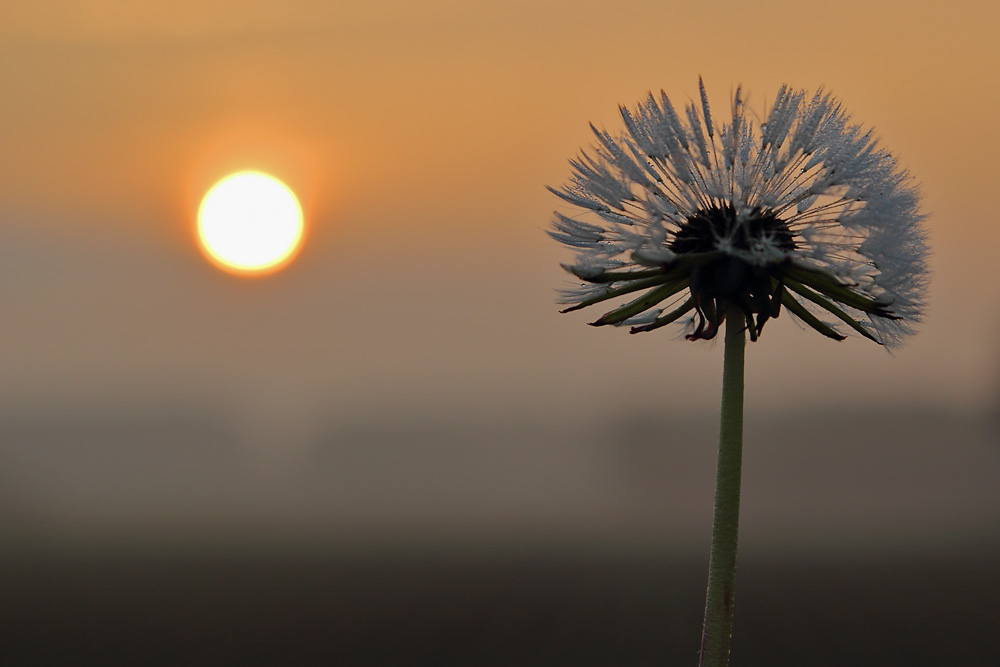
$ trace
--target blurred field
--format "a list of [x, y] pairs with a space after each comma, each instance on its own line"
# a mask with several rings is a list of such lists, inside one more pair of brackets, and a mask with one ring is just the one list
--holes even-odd
[[[455, 418], [342, 421], [298, 442], [283, 439], [282, 458], [255, 460], [253, 444], [218, 416], [158, 411], [132, 412], [106, 410], [9, 412], [0, 419], [0, 666], [120, 665], [557, 666], [696, 665], [706, 572], [714, 472], [715, 419], [641, 411], [614, 421]], [[905, 412], [821, 413], [748, 419], [733, 667], [996, 667], [1000, 662], [1000, 450], [996, 418], [913, 410]]]
[[[4, 560], [0, 574], [1, 665], [315, 665], [376, 666], [695, 665], [706, 563], [662, 554], [565, 553], [509, 550], [502, 553], [443, 551], [251, 556], [246, 553], [67, 555]], [[733, 666], [933, 666], [994, 667], [1000, 660], [998, 551], [986, 553], [927, 557], [909, 554], [904, 564], [893, 558], [743, 560], [739, 574]]]

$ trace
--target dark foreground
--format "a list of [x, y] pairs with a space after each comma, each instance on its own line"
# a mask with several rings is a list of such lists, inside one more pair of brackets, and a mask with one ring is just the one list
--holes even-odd
[[[565, 556], [532, 554], [410, 555], [402, 553], [375, 555], [48, 556], [0, 559], [0, 665], [180, 665], [569, 666], [695, 665], [706, 564], [661, 556]], [[733, 666], [933, 666], [994, 667], [1000, 663], [1000, 567], [992, 555], [975, 558], [938, 557], [900, 564], [890, 559], [743, 561], [739, 572]]]

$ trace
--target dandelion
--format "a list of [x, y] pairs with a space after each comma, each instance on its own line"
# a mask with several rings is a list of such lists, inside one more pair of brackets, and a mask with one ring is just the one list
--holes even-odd
[[556, 212], [551, 237], [577, 251], [576, 262], [564, 266], [579, 282], [561, 295], [567, 312], [606, 302], [618, 304], [591, 324], [629, 326], [631, 333], [649, 332], [677, 322], [691, 341], [714, 339], [725, 322], [725, 341], [722, 416], [713, 539], [701, 658], [701, 665], [727, 665], [731, 632], [742, 443], [744, 339], [758, 340], [767, 322], [787, 310], [794, 318], [827, 337], [842, 341], [851, 332], [888, 347], [897, 346], [920, 319], [927, 284], [926, 239], [916, 186], [890, 153], [879, 147], [873, 131], [854, 124], [835, 98], [821, 90], [810, 96], [782, 85], [767, 115], [758, 123], [745, 105], [739, 88], [733, 97], [730, 123], [715, 124], [703, 83], [699, 80], [700, 99], [678, 113], [665, 93], [650, 95], [634, 109], [620, 108], [626, 131], [615, 136], [592, 126], [598, 144], [571, 162], [573, 173], [567, 185], [551, 191], [576, 209], [572, 215]]

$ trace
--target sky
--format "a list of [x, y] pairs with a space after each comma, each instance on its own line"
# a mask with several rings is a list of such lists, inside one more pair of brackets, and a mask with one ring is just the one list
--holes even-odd
[[[666, 332], [642, 336], [585, 326], [587, 313], [558, 315], [554, 292], [568, 280], [558, 265], [570, 256], [544, 234], [559, 201], [544, 189], [568, 179], [568, 159], [593, 142], [588, 125], [618, 129], [618, 108], [661, 88], [680, 104], [696, 96], [701, 75], [718, 109], [741, 83], [752, 108], [764, 110], [780, 84], [833, 91], [921, 183], [933, 272], [925, 322], [903, 348], [892, 353], [856, 338], [837, 344], [781, 318], [747, 352], [747, 411], [761, 419], [808, 420], [808, 415], [939, 415], [950, 425], [984, 419], [996, 410], [1000, 393], [1000, 283], [990, 277], [1000, 238], [992, 196], [998, 173], [997, 6], [983, 2], [698, 2], [423, 2], [143, 2], [41, 0], [8, 7], [0, 31], [0, 274], [3, 278], [0, 413], [8, 433], [82, 459], [90, 454], [71, 434], [131, 438], [180, 422], [212, 441], [215, 424], [255, 460], [243, 480], [273, 477], [282, 499], [317, 443], [332, 432], [382, 439], [386, 460], [474, 475], [501, 468], [514, 478], [540, 455], [552, 455], [551, 474], [574, 455], [572, 447], [536, 450], [498, 445], [488, 462], [464, 468], [449, 454], [415, 455], [411, 446], [448, 439], [432, 427], [424, 439], [406, 436], [411, 425], [460, 423], [450, 437], [475, 441], [514, 423], [517, 442], [561, 440], [635, 414], [715, 420], [721, 375], [721, 345], [688, 343]], [[224, 274], [201, 255], [193, 231], [198, 202], [214, 182], [248, 167], [281, 177], [300, 197], [308, 226], [305, 245], [293, 264], [278, 274], [252, 279]], [[6, 459], [34, 472], [7, 496], [42, 523], [80, 502], [96, 517], [122, 515], [132, 490], [95, 500], [94, 490], [112, 477], [103, 467], [61, 497], [57, 466], [26, 459], [10, 435]], [[402, 496], [380, 494], [361, 485], [350, 501], [392, 517]], [[204, 480], [205, 501], [183, 517], [245, 502], [253, 493], [213, 494]], [[585, 512], [570, 500], [586, 495], [585, 474], [563, 503], [537, 499], [556, 516]], [[356, 469], [391, 486], [406, 475], [368, 461]], [[987, 447], [972, 457], [980, 471], [1000, 465]], [[337, 499], [289, 500], [289, 508], [322, 503], [337, 517]], [[454, 477], [449, 505], [471, 497]], [[174, 497], [166, 490], [150, 507], [167, 508]], [[393, 436], [378, 430], [388, 423], [404, 424]]]

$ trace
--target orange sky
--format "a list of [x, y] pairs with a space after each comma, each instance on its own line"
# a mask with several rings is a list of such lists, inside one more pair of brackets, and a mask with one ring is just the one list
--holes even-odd
[[[557, 202], [542, 186], [561, 184], [568, 174], [567, 160], [590, 141], [588, 122], [617, 129], [617, 104], [633, 104], [651, 87], [682, 100], [696, 94], [699, 74], [720, 106], [740, 81], [760, 109], [782, 82], [811, 89], [824, 84], [903, 161], [923, 185], [935, 272], [926, 322], [919, 335], [894, 356], [856, 339], [839, 345], [782, 321], [748, 351], [750, 409], [840, 404], [940, 403], [955, 409], [994, 408], [1000, 368], [995, 330], [1000, 321], [1000, 283], [989, 276], [1000, 235], [993, 196], [1000, 143], [997, 28], [1000, 10], [986, 2], [697, 3], [603, 2], [406, 3], [246, 2], [25, 2], [9, 9], [0, 28], [0, 198], [5, 314], [1, 398], [6, 401], [71, 400], [98, 395], [156, 396], [195, 393], [288, 424], [315, 410], [375, 410], [387, 404], [442, 411], [537, 405], [577, 406], [605, 387], [623, 402], [715, 410], [721, 350], [674, 340], [668, 335], [635, 336], [585, 327], [586, 315], [557, 316], [553, 299], [566, 255], [542, 233]], [[221, 274], [201, 259], [191, 233], [198, 199], [216, 179], [242, 167], [271, 171], [300, 194], [310, 225], [309, 244], [286, 273], [248, 283]]]

